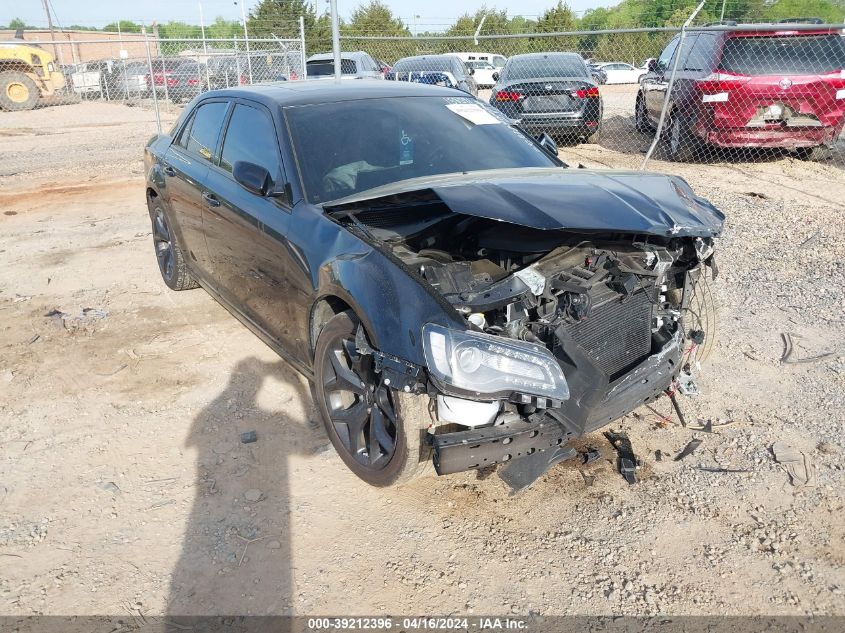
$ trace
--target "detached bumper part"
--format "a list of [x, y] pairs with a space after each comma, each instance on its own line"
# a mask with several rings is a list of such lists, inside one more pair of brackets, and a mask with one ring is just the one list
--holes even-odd
[[566, 431], [558, 421], [548, 416], [536, 421], [525, 421], [515, 416], [513, 420], [495, 426], [433, 436], [434, 457], [433, 464], [438, 475], [451, 474], [468, 470], [504, 463], [540, 452], [554, 451], [572, 438], [572, 434]]

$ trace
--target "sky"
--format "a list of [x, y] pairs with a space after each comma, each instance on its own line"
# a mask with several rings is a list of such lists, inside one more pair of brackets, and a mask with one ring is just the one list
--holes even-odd
[[[118, 20], [128, 20], [149, 24], [154, 20], [161, 23], [173, 20], [199, 24], [200, 1], [206, 22], [212, 21], [218, 15], [228, 19], [240, 19], [240, 4], [229, 0], [138, 0], [134, 1], [76, 0], [49, 0], [52, 7], [54, 23], [56, 27], [77, 24], [99, 27]], [[508, 10], [508, 16], [522, 15], [529, 18], [536, 18], [546, 9], [556, 4], [557, 0], [467, 0], [457, 3], [453, 0], [385, 0], [385, 4], [413, 30], [415, 20], [418, 30], [443, 30], [464, 12], [473, 13], [483, 5]], [[46, 27], [47, 23], [41, 0], [0, 0], [0, 24], [6, 24], [17, 16], [33, 26]], [[580, 14], [586, 9], [617, 4], [620, 0], [569, 0], [570, 7]], [[345, 18], [364, 0], [338, 0], [340, 15]], [[328, 9], [327, 0], [315, 0], [318, 13]], [[243, 0], [247, 13], [259, 0]]]

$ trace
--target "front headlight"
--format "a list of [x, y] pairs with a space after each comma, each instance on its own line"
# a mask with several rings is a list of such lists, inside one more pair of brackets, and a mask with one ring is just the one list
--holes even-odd
[[456, 393], [469, 393], [490, 398], [506, 398], [516, 392], [564, 401], [569, 398], [568, 385], [558, 362], [547, 349], [539, 345], [476, 332], [449, 329], [433, 324], [426, 324], [423, 328], [423, 346], [428, 369], [431, 375], [447, 389], [452, 386]]

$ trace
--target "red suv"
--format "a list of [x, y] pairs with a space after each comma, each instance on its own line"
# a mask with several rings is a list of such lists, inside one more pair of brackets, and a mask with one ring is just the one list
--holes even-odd
[[[703, 146], [742, 148], [785, 148], [795, 150], [804, 157], [818, 159], [826, 156], [845, 125], [845, 38], [840, 31], [822, 27], [802, 31], [789, 23], [762, 25], [763, 30], [743, 31], [688, 31], [683, 44], [664, 126], [668, 154], [675, 160], [688, 160]], [[680, 38], [679, 34], [665, 48], [658, 59], [649, 63], [649, 71], [642, 79], [635, 106], [636, 127], [643, 132], [653, 132], [659, 118]]]

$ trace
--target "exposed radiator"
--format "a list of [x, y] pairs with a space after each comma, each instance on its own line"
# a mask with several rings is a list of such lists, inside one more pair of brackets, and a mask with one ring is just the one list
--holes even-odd
[[627, 301], [616, 299], [594, 308], [590, 316], [583, 321], [565, 326], [565, 330], [581, 348], [594, 358], [600, 368], [612, 379], [649, 355], [651, 348], [651, 331], [652, 305], [645, 290], [640, 290], [629, 297]]

